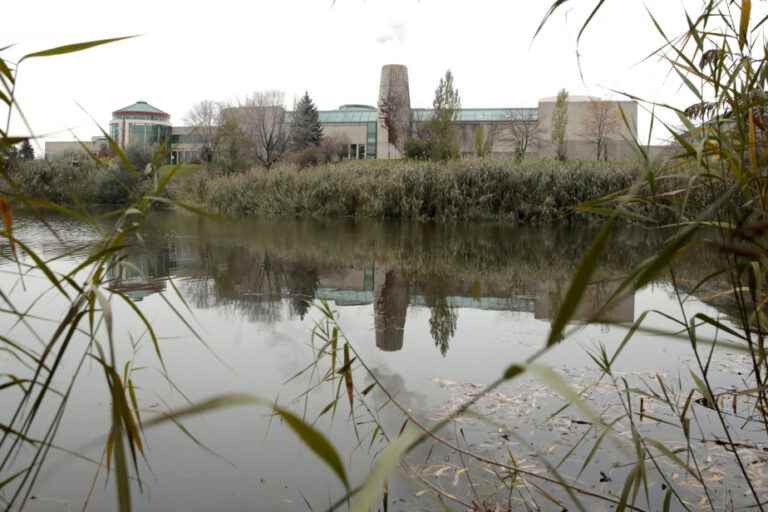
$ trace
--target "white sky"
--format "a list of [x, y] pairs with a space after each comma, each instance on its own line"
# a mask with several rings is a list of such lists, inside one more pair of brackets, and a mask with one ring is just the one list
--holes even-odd
[[[595, 0], [571, 0], [572, 6], [556, 14], [531, 47], [531, 37], [551, 1], [545, 0], [336, 0], [253, 0], [100, 2], [88, 0], [14, 2], [3, 6], [3, 16], [15, 21], [9, 31], [7, 23], [0, 46], [17, 43], [3, 54], [14, 60], [25, 53], [63, 44], [133, 34], [142, 37], [67, 56], [29, 60], [21, 65], [17, 96], [35, 132], [52, 140], [73, 139], [70, 130], [83, 139], [98, 134], [98, 129], [77, 103], [106, 128], [112, 111], [142, 99], [171, 114], [173, 124], [182, 124], [185, 113], [200, 99], [228, 100], [262, 89], [282, 89], [289, 100], [307, 89], [320, 109], [333, 109], [344, 103], [376, 104], [380, 66], [397, 62], [409, 66], [412, 107], [430, 107], [436, 83], [447, 68], [452, 68], [464, 107], [535, 106], [539, 98], [553, 95], [563, 86], [572, 93], [616, 97], [608, 89], [624, 90], [638, 96], [685, 107], [694, 101], [658, 59], [638, 63], [662, 42], [644, 9], [647, 5], [670, 35], [684, 28], [683, 7], [695, 12], [701, 0], [608, 0], [583, 39], [581, 49], [584, 80], [578, 75], [575, 36]], [[640, 133], [647, 131], [649, 115], [641, 115]]]

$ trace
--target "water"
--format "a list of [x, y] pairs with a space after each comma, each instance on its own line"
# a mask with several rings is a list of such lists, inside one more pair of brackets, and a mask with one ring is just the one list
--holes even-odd
[[[125, 262], [110, 270], [111, 288], [135, 300], [157, 331], [170, 382], [161, 374], [157, 354], [140, 320], [122, 300], [112, 297], [116, 337], [123, 362], [132, 359], [143, 417], [226, 393], [248, 393], [284, 405], [314, 422], [338, 448], [354, 483], [362, 482], [374, 456], [384, 445], [379, 437], [370, 442], [373, 426], [358, 407], [352, 422], [344, 391], [325, 383], [306, 396], [311, 371], [289, 380], [313, 361], [312, 328], [320, 316], [314, 305], [326, 300], [338, 314], [340, 327], [370, 368], [404, 407], [425, 422], [440, 418], [447, 408], [542, 347], [571, 275], [596, 231], [588, 226], [518, 228], [496, 225], [450, 225], [277, 221], [217, 222], [181, 214], [155, 212], [128, 250]], [[142, 467], [143, 495], [134, 489], [137, 510], [305, 510], [304, 497], [319, 510], [344, 493], [337, 478], [299, 443], [294, 434], [262, 407], [239, 407], [183, 420], [193, 440], [170, 423], [146, 432], [148, 467]], [[601, 343], [614, 351], [632, 323], [647, 308], [676, 313], [677, 303], [668, 282], [662, 279], [624, 299], [592, 325], [583, 325], [541, 360], [577, 386], [595, 375], [586, 352]], [[99, 460], [110, 421], [104, 371], [89, 357], [79, 376], [56, 444]], [[503, 388], [507, 409], [491, 402], [480, 404], [538, 449], [563, 456], [565, 434], [543, 420], [563, 402], [529, 378]], [[57, 271], [71, 270], [84, 258], [89, 244], [100, 236], [94, 228], [63, 218], [48, 219], [60, 239], [32, 217], [17, 218], [17, 236], [40, 252]], [[96, 472], [95, 464], [54, 452], [31, 501], [29, 510], [81, 510]], [[614, 288], [615, 279], [651, 253], [661, 240], [658, 233], [626, 228], [614, 239], [594, 285], [575, 316], [578, 321], [590, 318]], [[617, 369], [638, 377], [687, 375], [691, 352], [684, 343], [640, 333], [619, 359]], [[0, 267], [0, 287], [20, 308], [31, 304], [36, 315], [57, 320], [66, 307], [38, 274], [19, 279], [16, 266], [7, 259]], [[424, 487], [399, 477], [391, 482], [392, 511], [434, 507], [428, 496], [413, 494]], [[30, 319], [31, 327], [16, 323], [11, 315], [1, 315], [2, 332], [39, 350], [30, 327], [46, 339], [51, 323]], [[464, 429], [477, 449], [494, 450], [501, 441], [495, 427], [467, 420]], [[710, 269], [710, 257], [700, 252], [683, 261], [677, 272], [682, 284], [690, 287]], [[89, 510], [113, 509], [115, 492], [102, 471], [93, 488]], [[392, 404], [380, 410], [382, 424], [389, 434], [396, 436], [404, 417]], [[56, 384], [64, 388], [79, 359], [67, 357]], [[23, 374], [15, 358], [2, 357], [2, 372]], [[692, 296], [690, 307], [718, 317], [718, 310]], [[360, 369], [353, 376], [358, 391], [374, 382]], [[340, 393], [342, 398], [335, 414], [318, 415]], [[728, 365], [720, 369], [723, 386], [737, 378]], [[5, 391], [0, 398], [8, 411], [18, 396]], [[376, 390], [368, 397], [374, 405], [385, 406], [385, 396]], [[658, 317], [650, 317], [645, 326], [670, 327]], [[462, 481], [452, 488], [452, 476], [444, 483], [456, 493], [466, 490]], [[41, 437], [47, 424], [44, 418], [33, 432]], [[49, 418], [57, 402], [50, 400], [45, 411]], [[180, 320], [174, 309], [190, 319], [190, 326]], [[615, 478], [621, 486], [621, 468]]]

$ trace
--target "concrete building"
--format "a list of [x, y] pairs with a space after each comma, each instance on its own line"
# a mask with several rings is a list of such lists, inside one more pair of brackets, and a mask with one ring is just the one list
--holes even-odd
[[[347, 144], [347, 157], [351, 159], [393, 159], [402, 157], [407, 140], [420, 132], [435, 114], [431, 109], [411, 107], [408, 68], [402, 65], [386, 65], [382, 67], [377, 105], [344, 104], [337, 109], [320, 111], [319, 116], [325, 137], [330, 137]], [[540, 99], [536, 107], [465, 108], [456, 113], [456, 128], [462, 156], [474, 155], [478, 133], [484, 135], [487, 152], [496, 157], [512, 157], [515, 153], [521, 127], [525, 127], [529, 138], [527, 157], [554, 158], [557, 149], [550, 136], [556, 97]], [[631, 139], [637, 135], [638, 104], [633, 101], [604, 101], [594, 97], [572, 96], [567, 103], [568, 119], [565, 144], [569, 159], [593, 159], [597, 157], [594, 129], [596, 106], [600, 106], [609, 118], [602, 130], [604, 141], [603, 158], [614, 160], [631, 158], [633, 154]], [[169, 140], [171, 162], [199, 161], [202, 142], [190, 126], [172, 126], [168, 114], [144, 101], [139, 101], [114, 112], [109, 134], [122, 148], [134, 144], [153, 144]], [[46, 142], [46, 157], [78, 149], [78, 143]], [[285, 117], [284, 126], [289, 127], [292, 112], [280, 110]], [[627, 122], [622, 121], [621, 110]]]

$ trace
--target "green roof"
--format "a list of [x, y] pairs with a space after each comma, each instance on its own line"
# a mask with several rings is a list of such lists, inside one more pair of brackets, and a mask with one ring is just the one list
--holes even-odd
[[[471, 108], [458, 110], [456, 121], [461, 122], [494, 122], [517, 121], [536, 121], [538, 117], [538, 108]], [[369, 107], [365, 109], [344, 108], [337, 110], [318, 111], [320, 122], [324, 124], [363, 124], [377, 121], [378, 112]], [[433, 109], [412, 109], [413, 121], [420, 122], [428, 121], [433, 115]], [[294, 112], [287, 112], [286, 122], [290, 123]]]
[[[492, 122], [515, 121], [536, 121], [538, 118], [538, 108], [471, 108], [458, 110], [456, 121], [461, 122]], [[413, 109], [412, 112], [414, 121], [420, 122], [427, 121], [433, 116], [434, 111], [430, 109]]]
[[128, 113], [151, 114], [157, 115], [170, 116], [167, 113], [149, 104], [145, 101], [138, 101], [133, 104], [115, 111], [113, 115], [117, 115], [121, 113]]
[[319, 118], [321, 123], [331, 123], [350, 124], [376, 122], [378, 115], [377, 111], [373, 110], [353, 110], [319, 111]]

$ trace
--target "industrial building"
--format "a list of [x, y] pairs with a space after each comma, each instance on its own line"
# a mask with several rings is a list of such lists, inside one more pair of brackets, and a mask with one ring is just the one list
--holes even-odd
[[[406, 141], [422, 129], [434, 114], [431, 109], [411, 107], [408, 68], [402, 65], [386, 65], [382, 67], [377, 105], [344, 104], [339, 109], [319, 111], [324, 136], [347, 143], [347, 157], [351, 159], [394, 159], [403, 157]], [[516, 150], [520, 127], [525, 126], [530, 139], [527, 146], [527, 156], [550, 159], [556, 155], [556, 144], [549, 140], [556, 97], [542, 98], [535, 107], [484, 108], [463, 108], [456, 113], [455, 125], [461, 153], [465, 156], [474, 154], [478, 132], [482, 134], [488, 154], [498, 157], [513, 156]], [[593, 97], [571, 96], [567, 106], [568, 122], [565, 137], [566, 153], [570, 159], [596, 159], [594, 137], [590, 124], [595, 103], [607, 105], [612, 119], [605, 133], [603, 158], [617, 160], [631, 157], [632, 151], [630, 140], [637, 135], [638, 104], [633, 101], [605, 101]], [[109, 134], [123, 148], [133, 144], [150, 144], [169, 143], [170, 158], [173, 163], [199, 160], [202, 145], [192, 126], [172, 126], [170, 115], [143, 100], [113, 112]], [[81, 142], [46, 142], [46, 158], [53, 158], [68, 152], [82, 151]], [[106, 141], [95, 137], [86, 147], [96, 152]], [[289, 126], [292, 112], [285, 110], [285, 127]]]

